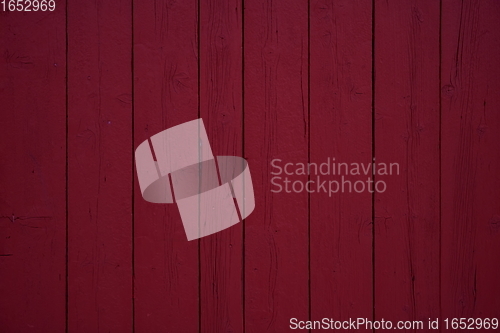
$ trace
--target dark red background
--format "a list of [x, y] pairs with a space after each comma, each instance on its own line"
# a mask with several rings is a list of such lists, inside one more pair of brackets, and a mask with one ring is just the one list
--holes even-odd
[[[301, 319], [330, 317], [340, 320], [359, 317], [397, 321], [461, 317], [500, 318], [500, 0], [317, 1], [205, 0], [77, 1], [58, 1], [55, 12], [0, 12], [1, 67], [0, 72], [0, 332], [287, 332], [291, 316]], [[132, 158], [135, 147], [154, 133], [199, 117], [203, 117], [215, 155], [241, 155], [248, 160], [254, 183], [257, 208], [245, 222], [198, 241], [187, 242], [176, 205], [152, 205], [141, 198]], [[379, 161], [400, 163], [401, 176], [387, 178], [388, 191], [378, 194], [272, 194], [270, 160], [321, 163], [329, 157], [348, 162], [369, 163], [374, 156]]]

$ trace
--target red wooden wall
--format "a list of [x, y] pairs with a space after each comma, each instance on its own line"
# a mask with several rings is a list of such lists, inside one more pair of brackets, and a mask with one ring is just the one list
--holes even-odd
[[[457, 318], [500, 318], [500, 0], [374, 0], [274, 0], [90, 1], [58, 1], [55, 12], [0, 12], [0, 132], [0, 332], [288, 332], [290, 318], [307, 320], [363, 318], [394, 321]], [[243, 223], [196, 241], [187, 242], [176, 205], [154, 205], [141, 199], [132, 153], [137, 145], [159, 131], [199, 117], [203, 118], [214, 154], [244, 156], [250, 164], [257, 208]], [[324, 162], [328, 157], [347, 162], [369, 163], [374, 160], [400, 163], [400, 176], [386, 177], [387, 189], [384, 193], [340, 193], [335, 195], [271, 192], [271, 159], [293, 162]]]

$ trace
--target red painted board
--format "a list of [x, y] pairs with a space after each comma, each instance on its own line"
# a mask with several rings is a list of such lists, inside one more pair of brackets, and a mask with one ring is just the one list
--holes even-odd
[[68, 264], [69, 268], [68, 285], [68, 328], [70, 332], [132, 331], [132, 126], [131, 7], [131, 1], [118, 2], [73, 2], [68, 5], [68, 210]]
[[498, 108], [500, 98], [498, 93], [500, 72], [499, 64], [500, 44], [500, 3], [496, 1], [455, 1], [445, 0], [442, 4], [442, 46], [441, 81], [442, 125], [441, 149], [442, 199], [441, 286], [442, 318], [454, 318], [500, 318], [500, 290], [498, 282], [500, 278], [500, 153], [500, 116]]
[[[242, 104], [242, 9], [240, 0], [227, 0], [223, 1], [203, 0], [200, 3], [200, 42], [199, 46], [200, 84], [200, 116], [203, 118], [214, 156], [242, 156], [243, 147]], [[243, 224], [239, 223], [215, 234], [200, 239], [200, 332], [243, 332], [243, 253], [242, 246]]]
[[[141, 143], [160, 131], [198, 118], [198, 57], [197, 34], [197, 1], [164, 2], [160, 1], [134, 1], [134, 149]], [[199, 304], [198, 241], [189, 241], [188, 243], [176, 204], [153, 204], [142, 199], [138, 181], [134, 180], [134, 313], [135, 332], [197, 332], [199, 327]]]
[[0, 130], [2, 134], [0, 143], [0, 237], [0, 274], [0, 331], [4, 333], [15, 332], [61, 332], [65, 330], [66, 288], [66, 90], [65, 2], [58, 2], [55, 12], [0, 12], [0, 36], [2, 57], [0, 61]]
[[[341, 163], [370, 165], [372, 158], [372, 4], [365, 1], [335, 1], [324, 0], [310, 2], [310, 160], [315, 165]], [[372, 319], [373, 306], [372, 295], [372, 196], [366, 180], [372, 175], [351, 175], [323, 175], [312, 168], [310, 179], [314, 193], [310, 193], [310, 226], [311, 230], [310, 255], [311, 320], [330, 318], [343, 321], [358, 317]], [[326, 191], [330, 189], [330, 180], [342, 184], [345, 180], [344, 189], [337, 190], [337, 183], [332, 183], [331, 188], [335, 193], [326, 193], [317, 185], [326, 181]], [[355, 182], [359, 193], [352, 187]]]
[[[290, 319], [309, 320], [357, 318], [422, 321], [439, 317], [442, 331], [453, 318], [499, 318], [500, 205], [498, 88], [500, 40], [498, 18], [500, 7], [496, 0], [310, 1], [147, 1], [70, 3], [68, 10], [58, 1], [55, 12], [0, 13], [0, 39], [3, 43], [0, 77], [1, 132], [0, 204], [0, 332], [100, 332], [284, 332], [290, 329]], [[187, 241], [176, 204], [149, 204], [141, 196], [133, 158], [135, 148], [155, 133], [200, 117], [204, 120], [214, 155], [241, 155], [249, 161], [257, 207], [244, 222], [197, 241]], [[276, 194], [276, 175], [303, 184], [317, 175], [277, 175], [272, 164], [340, 162], [368, 164], [375, 157], [375, 163], [398, 163], [399, 174], [374, 176], [374, 181], [384, 181], [386, 188], [382, 193], [294, 193], [293, 186]], [[338, 176], [324, 176], [328, 180], [339, 180]], [[351, 182], [366, 178], [354, 175]]]
[[[384, 192], [375, 193], [374, 282], [375, 320], [390, 320], [395, 326], [399, 320], [422, 321], [428, 329], [428, 318], [434, 319], [440, 316], [439, 284], [440, 268], [439, 264], [440, 248], [440, 201], [439, 126], [440, 122], [439, 103], [439, 49], [440, 7], [438, 2], [408, 0], [402, 1], [375, 2], [374, 29], [375, 102], [374, 151], [378, 171], [375, 176], [376, 181], [384, 181], [387, 187]], [[388, 165], [386, 176], [380, 163]], [[391, 163], [398, 163], [390, 168]]]
[[[244, 110], [245, 156], [248, 160], [254, 184], [256, 207], [245, 223], [245, 327], [247, 332], [282, 332], [288, 330], [290, 317], [307, 319], [309, 315], [309, 275], [308, 246], [309, 238], [308, 193], [274, 193], [270, 190], [279, 190], [270, 183], [274, 175], [270, 172], [278, 172], [271, 165], [272, 159], [281, 159], [283, 163], [308, 163], [308, 115], [308, 3], [304, 1], [247, 1], [244, 7]], [[307, 181], [307, 176], [299, 176], [293, 179]]]

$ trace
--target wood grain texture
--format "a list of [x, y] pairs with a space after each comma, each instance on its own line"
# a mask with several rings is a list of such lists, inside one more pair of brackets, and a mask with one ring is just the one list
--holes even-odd
[[[227, 156], [242, 156], [243, 147], [242, 106], [242, 9], [240, 0], [200, 0], [200, 117], [203, 118], [214, 155]], [[238, 224], [220, 232], [200, 239], [200, 298], [201, 332], [243, 332], [243, 269], [242, 265], [243, 255], [242, 246], [243, 224]]]
[[[134, 148], [158, 132], [194, 119], [198, 119], [198, 57], [197, 34], [197, 1], [164, 2], [163, 1], [134, 1]], [[173, 204], [154, 204], [147, 202], [142, 198], [137, 180], [135, 180], [134, 191], [134, 218], [135, 332], [197, 332], [199, 327], [199, 300], [198, 241], [187, 241], [177, 205]]]
[[[500, 121], [499, 106], [500, 2], [495, 0], [397, 0], [377, 1], [347, 0], [185, 0], [181, 1], [125, 0], [121, 1], [73, 1], [68, 6], [58, 0], [55, 12], [0, 12], [0, 133], [0, 333], [49, 332], [289, 332], [291, 319], [308, 320], [362, 318], [393, 321], [456, 318], [500, 318]], [[248, 160], [256, 199], [255, 211], [242, 223], [195, 241], [188, 242], [176, 204], [152, 204], [142, 199], [134, 165], [134, 149], [154, 133], [202, 117], [215, 155], [242, 156]], [[399, 175], [376, 175], [374, 180], [386, 182], [384, 193], [313, 193], [275, 192], [273, 159], [281, 159], [277, 164], [338, 162], [370, 164], [375, 156], [375, 163], [399, 163]], [[316, 175], [281, 175], [282, 181], [317, 181]], [[366, 176], [353, 176], [350, 181], [366, 180]], [[324, 176], [323, 180], [339, 180], [338, 176]]]
[[[364, 1], [337, 1], [322, 0], [311, 2], [310, 19], [310, 162], [319, 164], [329, 161], [370, 164], [372, 160], [372, 53], [372, 40], [371, 3]], [[343, 193], [314, 193], [310, 194], [310, 222], [311, 230], [310, 253], [311, 318], [316, 321], [325, 318], [334, 318], [338, 320], [347, 320], [353, 316], [372, 319], [372, 194], [368, 192], [358, 193]], [[353, 182], [360, 180], [366, 183], [367, 176], [346, 176], [347, 180]], [[340, 176], [320, 176], [322, 181], [340, 180]], [[317, 175], [313, 173], [309, 178], [317, 184]]]
[[442, 239], [441, 292], [443, 317], [490, 318], [499, 316], [500, 302], [500, 289], [497, 284], [500, 279], [500, 186], [500, 142], [499, 85], [500, 69], [498, 63], [500, 48], [500, 3], [496, 1], [458, 1], [444, 0], [442, 22], [442, 64], [441, 69], [442, 125]]
[[388, 187], [385, 192], [375, 194], [375, 317], [378, 321], [383, 318], [396, 322], [400, 320], [422, 320], [427, 323], [428, 318], [437, 318], [440, 314], [439, 285], [440, 190], [439, 159], [439, 30], [440, 7], [438, 2], [408, 0], [402, 1], [376, 2], [375, 11], [375, 51], [375, 155], [377, 163], [399, 163], [400, 175], [375, 175], [375, 179], [385, 181]]
[[68, 329], [72, 332], [132, 332], [132, 324], [132, 141], [131, 132], [132, 128], [131, 13], [131, 1], [115, 2], [74, 2], [68, 5], [68, 205], [68, 259]]
[[63, 332], [65, 327], [66, 243], [66, 171], [66, 127], [65, 86], [66, 60], [65, 2], [58, 2], [58, 13], [37, 12], [30, 15], [14, 12], [0, 12], [0, 36], [2, 57], [0, 61], [0, 128], [2, 135], [0, 142], [0, 238], [0, 266], [0, 332]]
[[[271, 193], [271, 160], [278, 158], [285, 161], [306, 163], [308, 159], [308, 4], [304, 1], [277, 2], [273, 1], [252, 1], [245, 3], [244, 50], [245, 71], [244, 75], [245, 101], [245, 155], [250, 165], [256, 200], [256, 209], [246, 220], [245, 231], [245, 320], [247, 332], [280, 332], [288, 328], [290, 318], [296, 317], [306, 321], [309, 315], [308, 218], [308, 193]], [[303, 175], [296, 179], [307, 180]]]

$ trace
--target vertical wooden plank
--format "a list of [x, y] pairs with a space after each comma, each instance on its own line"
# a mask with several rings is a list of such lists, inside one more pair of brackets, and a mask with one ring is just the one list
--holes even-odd
[[[200, 0], [200, 116], [203, 118], [214, 155], [242, 156], [243, 139], [242, 110], [242, 11], [240, 0], [228, 0], [222, 1]], [[200, 290], [201, 332], [243, 332], [243, 312], [242, 229], [242, 222], [215, 234], [200, 239]]]
[[68, 118], [69, 218], [68, 225], [69, 249], [68, 323], [70, 332], [132, 331], [132, 250], [131, 246], [132, 232], [132, 140], [131, 136], [132, 126], [131, 23], [131, 1], [115, 2], [74, 2], [68, 5], [68, 64], [69, 68], [68, 89], [69, 114]]
[[[288, 330], [290, 317], [307, 319], [309, 314], [308, 269], [308, 193], [274, 193], [270, 190], [275, 188], [271, 183], [275, 169], [271, 165], [272, 159], [280, 159], [285, 163], [308, 163], [308, 3], [304, 1], [292, 1], [282, 2], [262, 0], [246, 2], [244, 16], [244, 86], [245, 90], [244, 107], [245, 155], [248, 160], [254, 183], [256, 207], [245, 223], [245, 323], [247, 332], [280, 332]], [[307, 181], [307, 176], [296, 176], [297, 180]]]
[[[197, 1], [166, 2], [149, 0], [134, 3], [134, 148], [158, 132], [194, 119], [198, 118], [198, 57], [197, 34]], [[196, 332], [199, 326], [198, 273], [198, 241], [188, 242], [184, 230], [176, 204], [154, 204], [147, 202], [142, 198], [137, 180], [135, 180], [134, 197], [135, 237], [134, 241], [135, 265], [135, 332]]]
[[5, 332], [63, 332], [65, 327], [66, 253], [66, 105], [66, 91], [65, 2], [58, 1], [55, 11], [21, 13], [17, 12], [0, 12], [0, 39], [2, 43], [2, 57], [0, 69], [0, 96], [1, 114], [0, 127], [2, 134], [0, 149], [2, 160], [0, 164], [0, 236], [11, 237], [0, 241], [0, 252], [2, 241], [4, 252], [0, 253], [0, 331]]
[[500, 166], [500, 116], [498, 109], [500, 98], [498, 93], [500, 72], [498, 57], [500, 53], [500, 3], [496, 1], [460, 1], [444, 0], [442, 6], [442, 65], [441, 69], [442, 125], [442, 240], [441, 291], [443, 318], [500, 318], [500, 289], [497, 284], [500, 278], [500, 184], [499, 170]]
[[[372, 8], [370, 1], [345, 1], [317, 0], [311, 2], [310, 35], [310, 162], [319, 165], [326, 162], [370, 164], [372, 160]], [[355, 317], [372, 319], [372, 194], [366, 185], [367, 177], [372, 175], [345, 176], [351, 183], [362, 181], [366, 187], [361, 193], [349, 192], [346, 184], [345, 191], [331, 194], [318, 191], [318, 184], [324, 181], [328, 182], [333, 180], [341, 182], [341, 176], [315, 174], [313, 170], [310, 178], [314, 192], [310, 194], [311, 240], [310, 244], [311, 276], [311, 319], [334, 318], [339, 321]]]
[[[440, 9], [439, 2], [413, 0], [399, 1], [375, 2], [375, 146], [374, 150], [378, 171], [374, 179], [385, 181], [387, 188], [385, 192], [375, 194], [375, 320], [383, 319], [395, 322], [405, 320], [422, 320], [427, 324], [428, 318], [436, 318], [440, 315], [439, 290], [439, 237], [440, 233], [439, 214], [439, 75], [439, 27]], [[380, 163], [399, 163], [400, 175], [393, 169], [392, 175], [382, 175]]]

